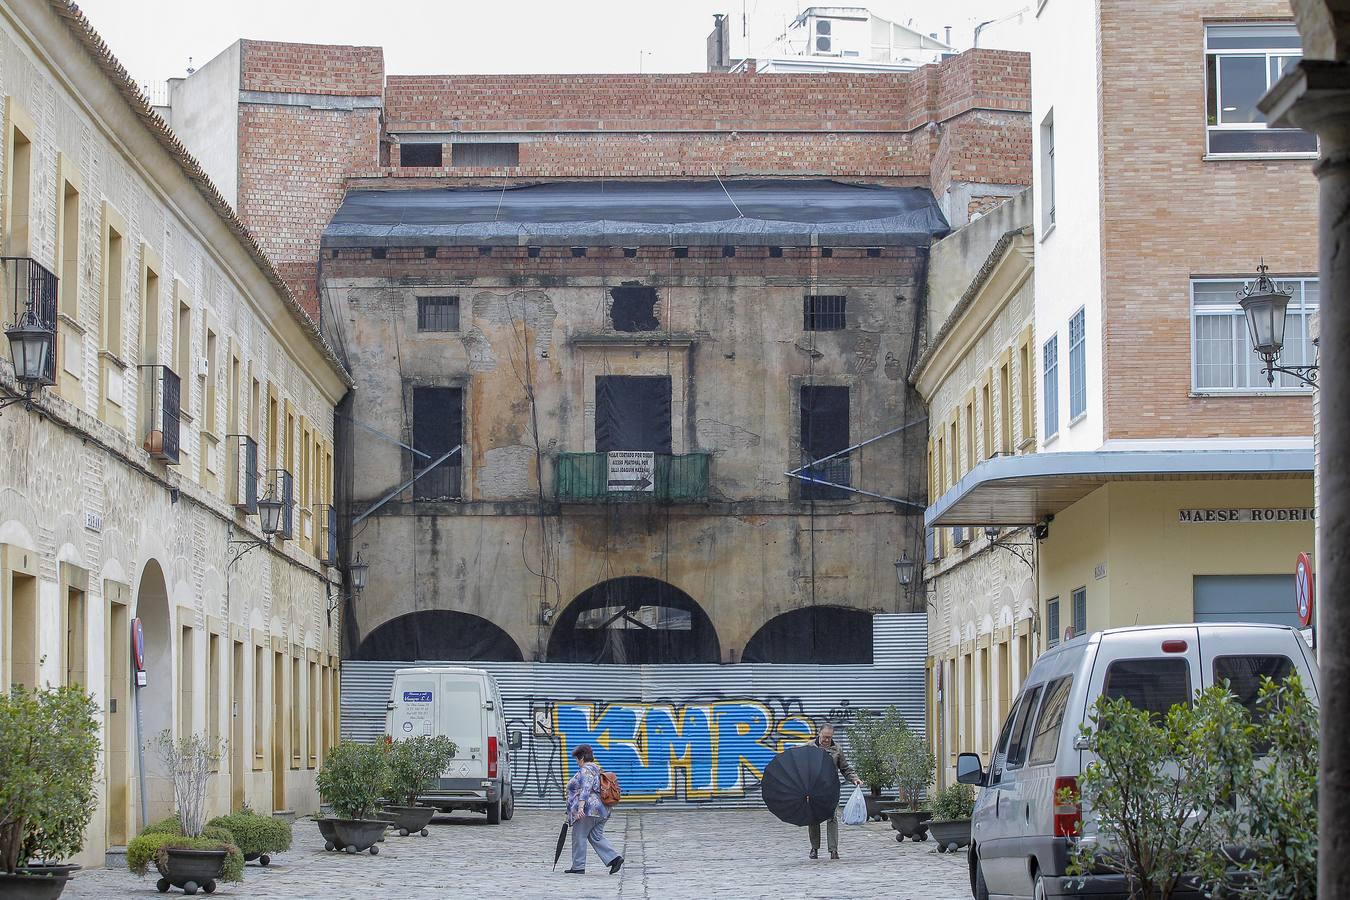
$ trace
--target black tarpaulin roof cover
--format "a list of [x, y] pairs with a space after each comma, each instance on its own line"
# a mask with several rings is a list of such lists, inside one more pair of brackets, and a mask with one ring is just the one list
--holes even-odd
[[583, 239], [588, 243], [656, 241], [673, 245], [725, 243], [792, 246], [816, 243], [839, 246], [924, 245], [950, 229], [931, 192], [927, 188], [856, 185], [827, 180], [667, 181], [596, 180], [493, 189], [350, 191], [323, 234], [324, 247], [415, 246], [467, 244], [564, 244]]

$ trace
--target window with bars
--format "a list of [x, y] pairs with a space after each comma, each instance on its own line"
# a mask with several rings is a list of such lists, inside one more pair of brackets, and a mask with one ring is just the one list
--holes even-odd
[[1205, 26], [1205, 47], [1207, 112], [1207, 152], [1213, 155], [1236, 154], [1311, 154], [1317, 151], [1317, 136], [1304, 130], [1271, 127], [1256, 104], [1291, 66], [1302, 58], [1301, 40], [1294, 23], [1226, 23]]
[[451, 332], [459, 330], [459, 297], [418, 297], [418, 332]]
[[462, 452], [437, 463], [444, 454], [462, 443], [463, 429], [463, 390], [456, 387], [414, 387], [413, 394], [412, 446], [426, 456], [413, 455], [413, 474], [432, 467], [413, 482], [414, 499], [422, 500], [458, 499], [461, 495]]
[[[805, 385], [800, 387], [800, 442], [803, 468], [802, 474], [827, 484], [851, 486], [851, 468], [849, 454], [835, 455], [849, 447], [849, 388], [842, 386], [819, 386]], [[850, 493], [835, 487], [804, 481], [801, 485], [801, 499], [849, 499]]]
[[1046, 627], [1047, 647], [1053, 647], [1060, 642], [1060, 632], [1059, 623], [1060, 619], [1059, 598], [1048, 599], [1046, 607]]
[[843, 330], [847, 324], [845, 314], [846, 298], [841, 295], [807, 295], [804, 300], [804, 330], [810, 331]]
[[[1294, 376], [1277, 373], [1271, 386], [1262, 373], [1262, 364], [1252, 347], [1244, 314], [1238, 303], [1238, 294], [1245, 282], [1232, 279], [1192, 279], [1191, 284], [1193, 361], [1193, 388], [1202, 393], [1266, 391], [1295, 392], [1309, 390]], [[1312, 341], [1311, 319], [1318, 311], [1320, 293], [1318, 280], [1314, 278], [1277, 278], [1275, 283], [1292, 294], [1287, 309], [1284, 347], [1280, 358], [1282, 366], [1312, 365], [1316, 360], [1316, 348]]]
[[1070, 424], [1086, 411], [1087, 396], [1086, 373], [1085, 310], [1081, 309], [1070, 319], [1069, 330]]
[[1048, 439], [1058, 433], [1058, 335], [1052, 335], [1043, 346], [1043, 397], [1044, 419], [1044, 439]]
[[474, 143], [452, 143], [451, 148], [451, 164], [456, 167], [513, 167], [519, 165], [519, 142], [476, 142]]
[[1086, 587], [1081, 587], [1072, 591], [1072, 624], [1074, 636], [1076, 637], [1087, 633], [1087, 618]]

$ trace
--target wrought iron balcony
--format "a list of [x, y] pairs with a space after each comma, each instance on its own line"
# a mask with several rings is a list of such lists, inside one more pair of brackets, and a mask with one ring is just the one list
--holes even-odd
[[318, 523], [318, 534], [314, 553], [320, 562], [330, 565], [336, 565], [338, 560], [337, 531], [337, 510], [332, 504], [318, 504], [314, 507], [315, 519]]
[[227, 435], [230, 472], [229, 494], [231, 503], [238, 509], [250, 515], [257, 513], [258, 489], [259, 476], [258, 467], [258, 445], [250, 436], [239, 434]]
[[142, 383], [142, 432], [144, 436], [143, 448], [153, 457], [172, 465], [178, 464], [180, 452], [180, 377], [168, 367], [161, 365], [140, 365], [139, 369]]
[[278, 537], [289, 540], [295, 538], [295, 510], [294, 479], [291, 473], [284, 469], [275, 469], [270, 472], [269, 494], [282, 502], [281, 514], [278, 529], [276, 533]]
[[[4, 282], [5, 302], [9, 312], [8, 323], [15, 324], [21, 323], [30, 309], [38, 325], [55, 333], [57, 324], [58, 280], [56, 275], [29, 257], [0, 257], [0, 263], [4, 263]], [[54, 341], [52, 351], [47, 353], [37, 385], [51, 385], [56, 383], [56, 355]]]
[[581, 453], [562, 453], [557, 456], [555, 471], [555, 494], [560, 501], [578, 503], [611, 502], [684, 503], [705, 501], [707, 497], [711, 453], [702, 451], [679, 455], [654, 454], [650, 484], [643, 478], [633, 482], [611, 482], [609, 454], [603, 452]]

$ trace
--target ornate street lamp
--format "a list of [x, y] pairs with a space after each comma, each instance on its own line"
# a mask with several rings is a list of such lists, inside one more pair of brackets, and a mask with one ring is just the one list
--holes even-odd
[[363, 562], [358, 551], [355, 561], [348, 567], [348, 572], [352, 589], [359, 593], [366, 587], [369, 565]]
[[264, 498], [257, 500], [257, 505], [260, 522], [260, 527], [263, 534], [269, 538], [279, 531], [281, 515], [284, 507], [283, 501], [275, 497], [270, 490]]
[[1255, 282], [1245, 284], [1237, 294], [1239, 304], [1244, 311], [1253, 348], [1264, 363], [1263, 371], [1267, 376], [1268, 384], [1273, 385], [1275, 372], [1293, 375], [1306, 385], [1316, 387], [1318, 365], [1283, 367], [1278, 364], [1284, 343], [1287, 309], [1292, 293], [1278, 285], [1267, 274], [1268, 268], [1263, 262], [1258, 268], [1258, 276]]
[[902, 551], [901, 557], [895, 561], [894, 565], [896, 570], [898, 581], [901, 586], [906, 586], [912, 583], [915, 569], [915, 562], [909, 558], [907, 551]]
[[0, 404], [4, 406], [19, 399], [29, 401], [36, 388], [47, 381], [47, 375], [54, 350], [54, 330], [40, 321], [31, 298], [26, 303], [25, 312], [18, 322], [6, 330], [16, 380], [24, 392], [23, 398], [15, 398]]

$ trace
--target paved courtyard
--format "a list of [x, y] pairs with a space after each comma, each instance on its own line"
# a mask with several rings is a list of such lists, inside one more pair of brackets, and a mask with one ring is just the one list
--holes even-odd
[[[656, 898], [672, 900], [725, 896], [740, 898], [822, 897], [853, 898], [885, 896], [890, 900], [966, 900], [970, 897], [964, 853], [938, 855], [932, 842], [899, 844], [885, 822], [841, 828], [841, 861], [807, 859], [807, 830], [784, 825], [764, 811], [616, 811], [606, 831], [625, 858], [623, 870], [611, 878], [592, 853], [585, 876], [565, 875], [566, 852], [555, 873], [550, 867], [561, 814], [521, 811], [501, 827], [487, 827], [480, 818], [437, 817], [427, 838], [389, 835], [376, 856], [324, 852], [316, 826], [310, 818], [295, 822], [295, 846], [265, 869], [249, 863], [242, 883], [220, 885], [215, 897], [359, 899], [468, 897], [493, 898]], [[137, 878], [124, 870], [100, 869], [77, 872], [63, 898], [159, 897], [153, 877]]]

